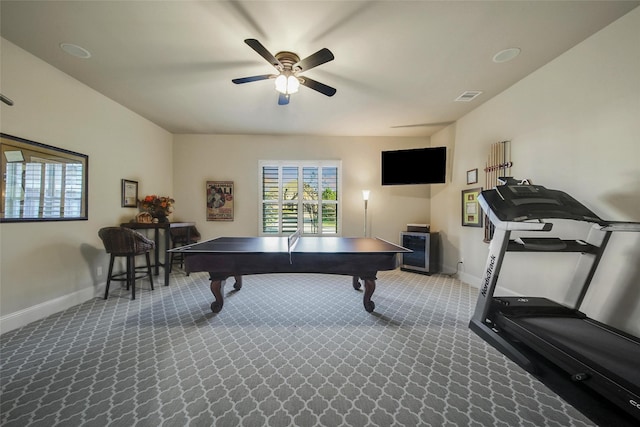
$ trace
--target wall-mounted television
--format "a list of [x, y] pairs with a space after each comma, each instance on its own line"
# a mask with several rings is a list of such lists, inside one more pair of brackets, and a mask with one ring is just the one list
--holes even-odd
[[429, 147], [424, 148], [387, 151], [382, 151], [381, 156], [381, 167], [382, 185], [397, 185], [424, 184], [445, 183], [446, 163], [446, 147]]

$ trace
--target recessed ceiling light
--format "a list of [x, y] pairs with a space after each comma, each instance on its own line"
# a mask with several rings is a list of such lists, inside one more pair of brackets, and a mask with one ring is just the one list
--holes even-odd
[[507, 62], [515, 58], [520, 54], [521, 50], [520, 48], [509, 48], [501, 51], [495, 54], [493, 58], [493, 61], [497, 63], [502, 63]]
[[67, 53], [71, 55], [79, 58], [86, 59], [91, 57], [91, 53], [82, 47], [74, 44], [68, 43], [61, 43], [60, 48]]

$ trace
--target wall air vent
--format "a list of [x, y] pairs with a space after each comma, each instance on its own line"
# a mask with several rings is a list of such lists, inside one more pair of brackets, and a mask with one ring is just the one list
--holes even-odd
[[482, 91], [465, 91], [455, 99], [455, 102], [468, 102], [474, 99], [481, 94], [482, 94]]

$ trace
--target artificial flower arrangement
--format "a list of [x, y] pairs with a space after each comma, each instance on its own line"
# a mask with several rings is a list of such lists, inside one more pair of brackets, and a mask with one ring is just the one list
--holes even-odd
[[154, 217], [161, 216], [166, 216], [173, 212], [173, 205], [175, 202], [175, 200], [169, 197], [161, 197], [154, 195], [148, 195], [140, 201], [140, 210], [148, 212]]

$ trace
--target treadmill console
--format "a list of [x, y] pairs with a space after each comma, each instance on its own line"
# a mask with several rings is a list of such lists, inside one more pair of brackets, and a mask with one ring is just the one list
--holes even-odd
[[564, 192], [557, 190], [550, 190], [542, 186], [536, 185], [506, 184], [482, 192], [480, 197], [485, 201], [486, 205], [499, 220], [510, 222], [552, 218], [558, 218], [600, 223], [604, 221], [582, 204]]

